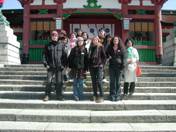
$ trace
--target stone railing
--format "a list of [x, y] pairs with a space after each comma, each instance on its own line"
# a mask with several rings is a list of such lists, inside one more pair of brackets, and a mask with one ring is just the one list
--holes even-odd
[[169, 65], [176, 66], [176, 27], [172, 30], [171, 30], [170, 34], [166, 39], [166, 41], [163, 45], [163, 60], [162, 64], [165, 65]]

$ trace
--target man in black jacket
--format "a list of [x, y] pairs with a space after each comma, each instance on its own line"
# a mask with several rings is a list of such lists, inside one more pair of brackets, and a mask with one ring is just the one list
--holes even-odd
[[52, 31], [51, 34], [51, 42], [47, 45], [45, 46], [44, 53], [44, 58], [43, 62], [45, 67], [47, 67], [47, 83], [45, 91], [45, 96], [43, 100], [46, 101], [48, 101], [50, 97], [51, 91], [51, 87], [53, 79], [54, 75], [55, 76], [55, 80], [56, 84], [55, 83], [56, 95], [58, 100], [64, 100], [63, 95], [63, 76], [62, 72], [66, 62], [67, 58], [67, 53], [65, 53], [63, 46], [63, 44], [59, 41], [58, 43], [58, 40], [59, 36], [57, 31]]

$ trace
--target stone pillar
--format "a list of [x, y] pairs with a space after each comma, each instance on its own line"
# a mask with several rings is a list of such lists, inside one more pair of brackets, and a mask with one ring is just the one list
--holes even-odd
[[3, 15], [1, 11], [1, 8], [0, 10], [0, 63], [1, 67], [3, 65], [19, 65], [21, 64], [20, 59], [20, 55], [19, 51], [20, 47], [20, 43], [17, 41], [17, 37], [14, 34], [13, 30], [10, 28], [9, 23]]

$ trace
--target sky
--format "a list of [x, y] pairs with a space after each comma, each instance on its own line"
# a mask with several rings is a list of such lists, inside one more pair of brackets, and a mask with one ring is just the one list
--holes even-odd
[[[5, 2], [2, 9], [21, 9], [22, 7], [18, 1], [19, 0], [5, 0]], [[176, 10], [176, 0], [168, 0], [164, 5], [162, 9], [165, 10]]]

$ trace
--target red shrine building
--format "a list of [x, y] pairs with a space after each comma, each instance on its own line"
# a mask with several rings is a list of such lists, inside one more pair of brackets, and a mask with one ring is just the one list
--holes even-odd
[[[117, 35], [121, 37], [124, 42], [128, 37], [132, 38], [135, 42], [135, 46], [138, 50], [140, 57], [140, 62], [151, 64], [159, 64], [163, 54], [162, 25], [167, 26], [172, 26], [165, 23], [162, 24], [162, 20], [161, 9], [163, 5], [167, 0], [19, 0], [24, 8], [23, 13], [23, 20], [20, 22], [23, 23], [23, 27], [21, 31], [22, 45], [22, 52], [27, 55], [29, 55], [29, 63], [37, 63], [41, 62], [42, 58], [42, 53], [44, 46], [48, 43], [49, 39], [49, 34], [51, 30], [58, 29], [58, 30], [63, 29], [69, 33], [74, 32], [80, 29], [88, 33], [90, 37], [97, 35], [97, 31], [101, 28], [105, 29], [106, 33], [112, 36]], [[18, 19], [18, 14], [17, 17], [12, 19]], [[12, 24], [15, 23], [13, 20]]]

